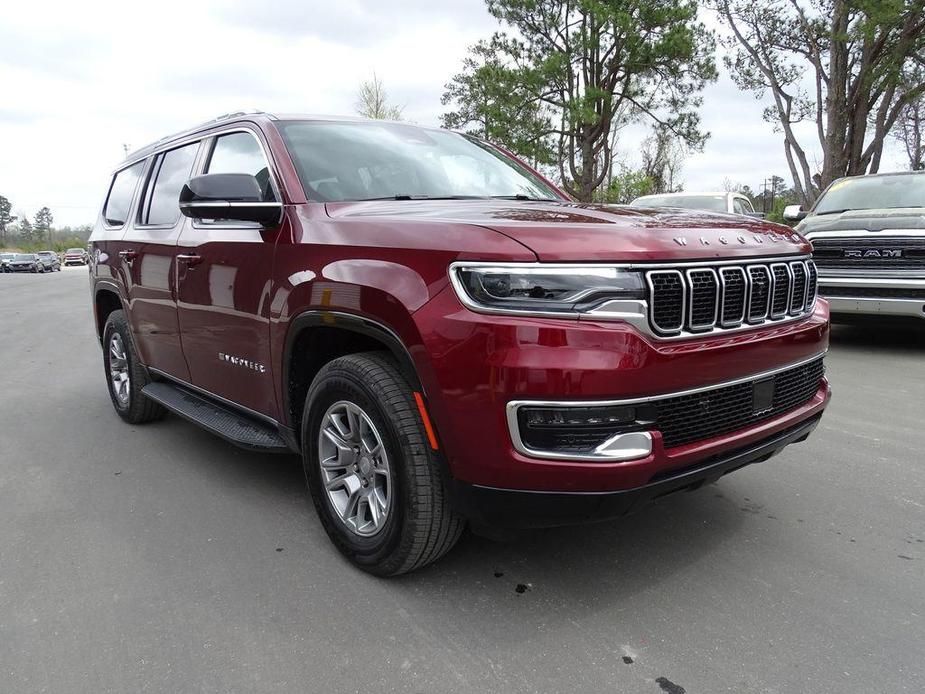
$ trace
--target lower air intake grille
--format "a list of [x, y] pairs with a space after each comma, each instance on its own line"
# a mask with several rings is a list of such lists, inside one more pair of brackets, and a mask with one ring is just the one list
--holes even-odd
[[[780, 372], [766, 379], [761, 379], [681, 396], [666, 398], [654, 402], [657, 412], [655, 428], [661, 431], [665, 448], [671, 448], [730, 433], [778, 416], [811, 400], [819, 388], [824, 372], [823, 360], [822, 356], [814, 361]], [[762, 383], [770, 379], [774, 382], [773, 396], [770, 408], [756, 408], [755, 383]]]

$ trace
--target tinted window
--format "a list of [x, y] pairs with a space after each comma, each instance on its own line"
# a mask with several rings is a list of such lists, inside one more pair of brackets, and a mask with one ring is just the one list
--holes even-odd
[[144, 162], [139, 162], [134, 165], [117, 173], [112, 183], [105, 207], [103, 216], [107, 223], [114, 226], [122, 226], [128, 218], [132, 200], [139, 179], [142, 173]]
[[727, 211], [725, 195], [656, 195], [638, 198], [631, 203], [635, 206], [656, 207], [671, 207], [717, 211], [723, 212]]
[[559, 199], [555, 192], [514, 160], [474, 139], [453, 132], [378, 121], [362, 122], [290, 121], [279, 125], [307, 196], [313, 200], [335, 201], [401, 197], [464, 198], [512, 197], [547, 198]]
[[733, 208], [734, 212], [740, 214], [744, 214], [751, 211], [747, 209], [743, 199], [739, 198], [733, 198]]
[[198, 142], [160, 154], [154, 168], [156, 178], [142, 223], [153, 225], [174, 225], [180, 217], [178, 202], [179, 194], [183, 186], [189, 179], [199, 144]]
[[814, 212], [818, 214], [835, 213], [843, 210], [899, 208], [916, 208], [925, 207], [925, 174], [901, 174], [842, 179], [833, 183], [816, 205]]
[[254, 135], [244, 132], [238, 132], [220, 136], [216, 139], [206, 172], [211, 173], [246, 173], [255, 176], [262, 189], [265, 202], [275, 200], [270, 181], [268, 164]]

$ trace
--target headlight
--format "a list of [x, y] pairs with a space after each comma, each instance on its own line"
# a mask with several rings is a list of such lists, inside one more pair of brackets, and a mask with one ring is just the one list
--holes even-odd
[[562, 313], [567, 314], [584, 313], [615, 299], [644, 299], [644, 286], [641, 273], [608, 266], [579, 265], [540, 265], [467, 263], [461, 262], [452, 264], [450, 271], [452, 282], [462, 302], [473, 309], [486, 311], [540, 313]]

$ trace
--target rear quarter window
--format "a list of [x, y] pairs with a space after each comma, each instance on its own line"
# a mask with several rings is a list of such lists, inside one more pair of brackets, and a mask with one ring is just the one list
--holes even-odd
[[144, 167], [144, 160], [118, 172], [114, 177], [103, 210], [103, 216], [107, 224], [111, 226], [123, 226], [128, 219], [134, 194]]

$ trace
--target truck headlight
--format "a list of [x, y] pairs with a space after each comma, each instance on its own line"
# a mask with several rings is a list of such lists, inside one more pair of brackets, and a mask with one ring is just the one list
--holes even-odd
[[468, 263], [460, 262], [450, 266], [451, 281], [461, 301], [470, 308], [483, 311], [574, 314], [587, 312], [607, 302], [617, 299], [644, 299], [644, 286], [641, 273], [608, 266], [582, 265], [545, 265]]

